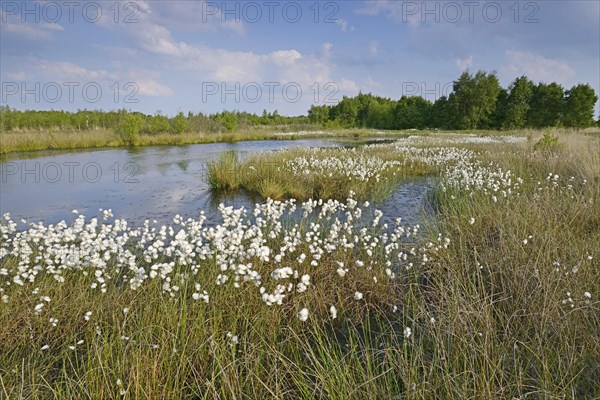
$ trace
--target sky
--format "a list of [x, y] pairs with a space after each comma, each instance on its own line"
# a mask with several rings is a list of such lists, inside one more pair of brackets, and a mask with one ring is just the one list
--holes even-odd
[[453, 81], [464, 71], [496, 71], [503, 87], [524, 73], [535, 82], [558, 82], [568, 89], [577, 83], [588, 83], [600, 94], [600, 1], [266, 1], [165, 1], [145, 0], [123, 1], [0, 1], [0, 63], [1, 103], [17, 109], [57, 110], [98, 109], [111, 110], [124, 108], [151, 114], [158, 111], [167, 115], [190, 111], [208, 113], [231, 110], [260, 113], [277, 111], [284, 115], [304, 115], [312, 104], [335, 104], [344, 97], [362, 92], [398, 99], [403, 95], [419, 95], [432, 101], [449, 93]]

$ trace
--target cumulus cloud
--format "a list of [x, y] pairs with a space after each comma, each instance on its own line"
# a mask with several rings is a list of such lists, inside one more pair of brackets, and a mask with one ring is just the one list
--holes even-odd
[[342, 79], [338, 84], [339, 89], [341, 92], [354, 94], [358, 92], [359, 88], [357, 84], [353, 81], [348, 79]]
[[459, 58], [455, 59], [455, 64], [457, 68], [461, 71], [463, 71], [467, 70], [471, 68], [473, 64], [473, 56], [471, 55], [468, 57], [463, 59]]
[[65, 61], [57, 61], [41, 60], [36, 64], [35, 69], [45, 77], [53, 80], [67, 82], [65, 81], [82, 80], [116, 79], [116, 76], [104, 70], [94, 70], [85, 68], [71, 62]]
[[123, 88], [129, 83], [135, 84], [139, 94], [145, 96], [173, 96], [174, 92], [171, 88], [159, 81], [161, 75], [159, 71], [146, 69], [128, 69], [122, 70], [118, 64], [112, 71], [90, 69], [68, 61], [52, 61], [43, 59], [29, 58], [25, 69], [17, 72], [6, 72], [6, 77], [13, 80], [26, 81], [57, 82], [63, 84], [67, 82], [74, 82], [84, 85], [91, 82], [99, 84], [107, 90], [117, 83], [119, 88]]
[[107, 27], [121, 28], [125, 25], [153, 24], [163, 26], [168, 29], [175, 29], [189, 31], [197, 31], [230, 32], [238, 36], [245, 35], [246, 31], [244, 21], [243, 2], [230, 3], [209, 1], [157, 1], [139, 0], [133, 3], [136, 8], [132, 8], [130, 0], [118, 0], [113, 3], [118, 3], [121, 9], [129, 11], [127, 13], [131, 18], [136, 20], [136, 24], [114, 24], [112, 13], [103, 13], [100, 24]]
[[138, 79], [134, 82], [138, 85], [137, 86], [140, 94], [151, 97], [168, 96], [173, 96], [174, 92], [169, 87], [154, 80], [150, 79]]
[[31, 23], [27, 21], [23, 22], [15, 15], [3, 13], [0, 10], [0, 19], [2, 22], [0, 25], [0, 31], [4, 34], [12, 34], [21, 38], [32, 40], [49, 40], [53, 38], [53, 33], [63, 31], [65, 30], [63, 26], [57, 23], [42, 22], [36, 23]]
[[124, 72], [121, 77], [123, 81], [133, 82], [136, 86], [140, 95], [152, 97], [167, 96], [173, 96], [174, 94], [173, 90], [166, 85], [159, 82], [161, 76], [160, 72], [155, 70], [141, 69], [130, 69]]
[[547, 82], [556, 81], [563, 82], [572, 78], [575, 74], [575, 70], [565, 62], [560, 60], [547, 58], [539, 54], [524, 51], [508, 50], [506, 54], [507, 63], [503, 69], [504, 72], [513, 76], [526, 75], [531, 79], [535, 81], [540, 81]]
[[339, 25], [342, 32], [350, 32], [355, 30], [354, 26], [350, 25], [347, 20], [342, 19], [338, 19], [337, 21], [337, 25]]
[[[251, 51], [237, 51], [211, 47], [202, 43], [193, 43], [175, 39], [170, 29], [154, 18], [156, 3], [144, 2], [144, 12], [139, 15], [139, 22], [135, 24], [115, 24], [105, 25], [110, 29], [117, 29], [143, 52], [160, 56], [180, 71], [187, 71], [192, 72], [206, 80], [211, 80], [221, 82], [279, 82], [283, 84], [290, 82], [309, 85], [314, 82], [330, 81], [331, 66], [327, 58], [323, 58], [316, 54], [304, 54], [296, 49], [281, 49], [266, 53], [259, 53]], [[331, 50], [331, 45], [325, 45], [322, 51], [327, 52]]]
[[366, 80], [364, 86], [369, 91], [382, 87], [382, 85], [378, 82], [376, 81], [369, 75]]

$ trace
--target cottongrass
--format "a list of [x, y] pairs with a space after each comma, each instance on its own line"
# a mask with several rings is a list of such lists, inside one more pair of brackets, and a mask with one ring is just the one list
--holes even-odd
[[284, 199], [289, 197], [303, 200], [318, 198], [325, 200], [333, 199], [343, 201], [351, 190], [358, 200], [383, 200], [393, 193], [400, 181], [409, 176], [418, 176], [431, 173], [432, 169], [423, 160], [411, 159], [404, 159], [403, 154], [392, 145], [366, 145], [355, 148], [294, 148], [258, 155], [241, 162], [233, 154], [225, 154], [218, 160], [209, 165], [208, 182], [213, 189], [229, 191], [241, 188], [258, 194], [265, 198]]
[[422, 226], [382, 225], [380, 212], [370, 210], [350, 195], [343, 200], [267, 201], [250, 210], [221, 206], [222, 223], [207, 227], [205, 217], [185, 220], [177, 216], [169, 227], [147, 223], [137, 229], [108, 213], [90, 219], [76, 214], [72, 223], [19, 225], [6, 215], [0, 229], [0, 291], [5, 302], [0, 305], [0, 393], [7, 398], [412, 398], [598, 398], [600, 391], [597, 368], [600, 363], [600, 313], [599, 290], [600, 195], [595, 167], [572, 168], [600, 147], [595, 139], [587, 138], [585, 151], [571, 152], [566, 145], [560, 157], [546, 159], [523, 144], [513, 143], [457, 144], [418, 147], [401, 143], [376, 145], [367, 151], [400, 154], [403, 161], [424, 163], [436, 169], [440, 182], [432, 196], [438, 214]]

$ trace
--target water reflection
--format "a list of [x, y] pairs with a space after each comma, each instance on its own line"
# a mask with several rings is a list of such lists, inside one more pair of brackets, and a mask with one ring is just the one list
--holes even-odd
[[[184, 146], [159, 146], [124, 149], [62, 152], [41, 152], [38, 157], [14, 158], [0, 162], [0, 213], [10, 212], [13, 220], [24, 219], [28, 222], [56, 223], [64, 219], [69, 222], [74, 219], [73, 208], [89, 217], [98, 215], [98, 210], [110, 208], [116, 217], [125, 218], [133, 225], [138, 225], [147, 219], [169, 224], [176, 213], [187, 218], [196, 218], [203, 209], [210, 224], [220, 221], [215, 209], [220, 202], [238, 207], [253, 208], [254, 204], [261, 201], [260, 197], [241, 192], [233, 194], [212, 194], [206, 180], [206, 165], [225, 151], [235, 150], [241, 159], [260, 151], [279, 149], [294, 146], [334, 146], [347, 145], [348, 141], [339, 141], [323, 139], [306, 139], [188, 145]], [[419, 179], [403, 183], [395, 194], [382, 204], [376, 206], [384, 212], [384, 222], [392, 223], [399, 215], [408, 223], [417, 221], [428, 190], [432, 184], [430, 180]]]

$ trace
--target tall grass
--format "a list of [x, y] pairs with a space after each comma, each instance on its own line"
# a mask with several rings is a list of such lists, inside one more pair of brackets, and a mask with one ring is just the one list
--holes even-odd
[[[223, 154], [220, 159], [210, 164], [208, 170], [208, 182], [214, 190], [234, 191], [241, 188], [266, 198], [278, 199], [295, 198], [300, 200], [315, 199], [331, 199], [344, 200], [351, 190], [357, 199], [381, 201], [393, 193], [400, 181], [408, 177], [420, 176], [432, 173], [434, 169], [420, 162], [404, 160], [391, 149], [379, 147], [359, 147], [351, 150], [340, 148], [317, 149], [295, 148], [254, 156], [242, 162], [232, 153]], [[371, 168], [370, 161], [374, 159], [394, 163], [381, 168], [378, 173], [366, 176], [351, 176], [349, 169], [359, 170]]]
[[[427, 236], [415, 238], [414, 248], [432, 248], [432, 260], [398, 271], [398, 279], [388, 285], [374, 284], [374, 271], [360, 267], [344, 280], [330, 280], [339, 260], [348, 265], [367, 258], [362, 249], [347, 253], [327, 253], [311, 274], [315, 288], [276, 307], [266, 306], [255, 293], [259, 289], [247, 285], [243, 290], [224, 287], [212, 292], [209, 305], [193, 299], [191, 283], [182, 284], [176, 297], [163, 292], [158, 281], [137, 291], [124, 290], [114, 281], [103, 296], [88, 289], [94, 277], [83, 278], [80, 273], [65, 274], [66, 284], [58, 285], [49, 275], [36, 281], [36, 287], [53, 299], [44, 315], [60, 318], [57, 328], [32, 311], [38, 297], [27, 292], [19, 300], [0, 305], [0, 398], [46, 398], [118, 399], [160, 398], [179, 399], [367, 399], [528, 399], [600, 399], [600, 250], [599, 140], [588, 135], [559, 135], [562, 146], [554, 156], [532, 151], [527, 144], [482, 148], [481, 158], [499, 165], [525, 179], [517, 194], [493, 201], [488, 193], [438, 189], [435, 195], [439, 213], [426, 223]], [[200, 261], [199, 282], [214, 282], [219, 271], [213, 260]], [[233, 153], [218, 161], [216, 171], [241, 166]], [[312, 311], [306, 323], [298, 321], [294, 315], [305, 305]], [[273, 168], [270, 175], [260, 174], [265, 190], [278, 175]], [[338, 308], [338, 318], [331, 319], [328, 310], [333, 301]], [[313, 228], [309, 219], [302, 221], [301, 236]], [[375, 253], [370, 259], [386, 262], [385, 253]], [[358, 302], [351, 296], [358, 289], [366, 298]], [[92, 310], [93, 319], [88, 323], [82, 316]], [[270, 261], [262, 267], [265, 274], [273, 268]], [[451, 238], [448, 246], [441, 246], [444, 237]], [[16, 267], [4, 259], [4, 269]], [[412, 329], [412, 335], [404, 335], [405, 326]]]
[[[56, 131], [50, 130], [44, 131], [0, 132], [0, 154], [19, 152], [60, 149], [73, 149], [96, 148], [129, 146], [124, 141], [122, 137], [111, 130], [98, 129], [91, 131]], [[204, 143], [229, 142], [235, 142], [247, 140], [254, 140], [277, 139], [273, 132], [265, 131], [245, 131], [230, 133], [213, 133], [209, 134], [189, 132], [178, 134], [171, 133], [147, 135], [141, 135], [135, 142], [134, 146], [168, 145], [178, 145]]]
[[[227, 133], [212, 133], [194, 132], [155, 134], [150, 135], [145, 134], [136, 139], [134, 146], [165, 145], [177, 145], [222, 142], [233, 142], [255, 140], [290, 140], [327, 137], [342, 139], [347, 138], [367, 138], [371, 136], [388, 136], [392, 138], [404, 137], [408, 135], [431, 135], [432, 131], [384, 131], [365, 129], [345, 129], [318, 131], [293, 131], [295, 127], [275, 127], [244, 129]], [[44, 130], [0, 131], [0, 155], [19, 152], [59, 149], [79, 149], [128, 146], [120, 135], [109, 129], [75, 130], [46, 129]], [[540, 130], [515, 131], [460, 131], [466, 134], [491, 135], [522, 134], [539, 135]], [[561, 129], [553, 129], [552, 132], [569, 133], [573, 130]], [[591, 128], [584, 131], [593, 134], [598, 134], [598, 128]]]
[[[22, 152], [61, 149], [79, 149], [130, 146], [124, 140], [122, 136], [110, 129], [74, 130], [48, 129], [44, 130], [0, 131], [0, 155], [18, 152]], [[193, 132], [152, 134], [144, 134], [137, 138], [132, 145], [139, 146], [164, 145], [174, 145], [261, 140], [290, 140], [325, 137], [345, 138], [350, 137], [366, 137], [373, 135], [375, 131], [367, 130], [334, 130], [330, 131], [287, 132], [292, 127], [270, 127], [266, 128], [245, 129], [232, 132], [214, 133]]]
[[449, 390], [450, 397], [511, 398], [527, 396], [534, 398], [598, 398], [600, 394], [599, 374], [600, 356], [600, 310], [597, 296], [592, 302], [585, 294], [600, 292], [600, 270], [598, 246], [600, 242], [599, 149], [599, 140], [575, 135], [560, 138], [564, 147], [552, 156], [542, 153], [530, 153], [524, 147], [492, 156], [491, 160], [527, 179], [519, 194], [502, 203], [490, 200], [489, 196], [469, 196], [456, 192], [436, 193], [441, 212], [431, 228], [453, 239], [453, 244], [442, 254], [437, 268], [429, 271], [433, 309], [443, 320], [444, 330], [434, 339], [439, 343], [453, 343], [445, 349], [446, 367], [442, 376]]

